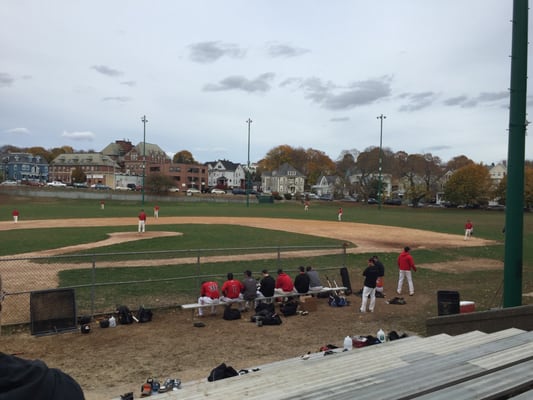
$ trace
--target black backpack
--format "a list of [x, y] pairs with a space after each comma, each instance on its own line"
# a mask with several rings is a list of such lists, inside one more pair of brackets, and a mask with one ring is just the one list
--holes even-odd
[[225, 311], [224, 309], [223, 319], [228, 320], [236, 320], [241, 318], [241, 313], [238, 309], [234, 309], [230, 307], [232, 306], [226, 306]]
[[222, 363], [211, 371], [208, 377], [208, 381], [210, 382], [235, 376], [239, 375], [238, 374], [238, 373], [233, 367], [229, 366], [228, 366], [224, 363]]
[[262, 320], [262, 324], [265, 325], [278, 325], [282, 324], [282, 321], [279, 315], [277, 314], [271, 314], [267, 316], [265, 316]]
[[119, 325], [120, 324], [130, 324], [134, 321], [133, 320], [131, 312], [127, 306], [122, 305], [117, 308], [118, 319], [117, 317]]
[[283, 314], [285, 316], [289, 316], [296, 315], [297, 313], [298, 303], [295, 301], [288, 301], [281, 305], [280, 310]]
[[146, 309], [142, 306], [140, 306], [140, 307], [137, 314], [137, 318], [140, 323], [150, 322], [152, 319], [153, 314], [151, 310], [150, 309]]
[[276, 312], [275, 311], [275, 307], [273, 303], [259, 303], [255, 308], [255, 312], [259, 314], [262, 310], [266, 310], [272, 313]]

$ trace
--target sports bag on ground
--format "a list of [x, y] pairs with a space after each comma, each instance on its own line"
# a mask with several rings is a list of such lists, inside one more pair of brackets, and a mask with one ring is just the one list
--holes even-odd
[[150, 322], [152, 319], [153, 314], [151, 310], [150, 309], [146, 309], [142, 306], [141, 306], [138, 311], [137, 316], [138, 321], [141, 323]]
[[127, 306], [122, 305], [117, 308], [118, 320], [119, 324], [130, 324], [134, 321], [133, 320], [131, 312]]
[[287, 302], [283, 304], [280, 306], [280, 310], [284, 316], [289, 316], [296, 315], [297, 313], [298, 303], [295, 301], [287, 301]]
[[234, 309], [230, 306], [226, 306], [223, 315], [223, 319], [228, 320], [236, 320], [241, 318], [241, 313], [238, 309]]
[[235, 376], [239, 375], [238, 374], [238, 373], [233, 367], [229, 366], [228, 366], [224, 363], [222, 363], [211, 371], [208, 377], [208, 381], [210, 382]]

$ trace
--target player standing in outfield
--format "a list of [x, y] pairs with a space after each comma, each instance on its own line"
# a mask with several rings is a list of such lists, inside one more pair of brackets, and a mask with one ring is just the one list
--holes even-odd
[[17, 223], [18, 221], [19, 215], [19, 211], [16, 209], [14, 209], [12, 213], [12, 215], [14, 223]]
[[342, 221], [343, 210], [342, 207], [339, 207], [338, 212], [338, 221]]
[[138, 216], [138, 232], [141, 233], [141, 232], [144, 233], [145, 231], [146, 219], [147, 217], [145, 212], [144, 211], [142, 208]]
[[100, 207], [103, 211], [105, 208], [105, 202], [102, 200], [100, 203]]
[[157, 205], [155, 205], [154, 208], [154, 218], [158, 219], [159, 214], [159, 210], [161, 208]]
[[[218, 283], [215, 281], [204, 281], [201, 286], [200, 295], [198, 302], [200, 305], [213, 304], [211, 308], [211, 315], [216, 315], [216, 309], [214, 305], [219, 303], [220, 293]], [[203, 308], [198, 308], [198, 316], [201, 317], [203, 316]]]
[[473, 222], [472, 224], [471, 220], [467, 220], [466, 224], [465, 225], [465, 235], [464, 240], [465, 240], [469, 239], [472, 235], [473, 231]]

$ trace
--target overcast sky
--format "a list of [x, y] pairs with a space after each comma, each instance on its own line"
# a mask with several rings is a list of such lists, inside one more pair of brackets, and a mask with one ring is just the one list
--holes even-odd
[[[68, 144], [77, 150], [102, 150], [108, 143], [127, 138], [135, 144], [143, 141], [142, 115], [146, 115], [146, 142], [157, 144], [169, 154], [188, 149], [199, 162], [221, 159], [247, 163], [249, 117], [253, 121], [250, 125], [250, 162], [258, 161], [272, 148], [282, 144], [322, 150], [335, 161], [343, 150], [379, 146], [381, 114], [387, 116], [383, 121], [383, 147], [410, 153], [432, 153], [445, 161], [463, 154], [477, 162], [491, 163], [506, 159], [508, 143], [512, 0], [193, 0], [126, 0], [1, 0], [0, 5], [0, 145], [56, 147]], [[526, 137], [526, 159], [533, 159], [533, 151]]]

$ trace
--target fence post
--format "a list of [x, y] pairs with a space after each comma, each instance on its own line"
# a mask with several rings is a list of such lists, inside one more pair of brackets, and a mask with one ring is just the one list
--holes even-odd
[[196, 279], [196, 284], [195, 289], [197, 289], [197, 293], [200, 286], [200, 282], [199, 278], [200, 274], [200, 263], [201, 253], [200, 249], [198, 249], [197, 258], [197, 268]]
[[95, 287], [96, 283], [95, 280], [96, 270], [95, 272], [96, 265], [95, 257], [93, 254], [92, 261], [92, 271], [91, 298], [91, 317], [93, 317], [95, 312], [94, 307], [95, 309]]
[[4, 299], [4, 292], [2, 286], [2, 277], [0, 273], [0, 335], [1, 337], [2, 319], [1, 321], [2, 310], [2, 306]]
[[343, 267], [347, 267], [346, 266], [347, 249], [348, 243], [343, 243], [342, 247], [343, 249]]

